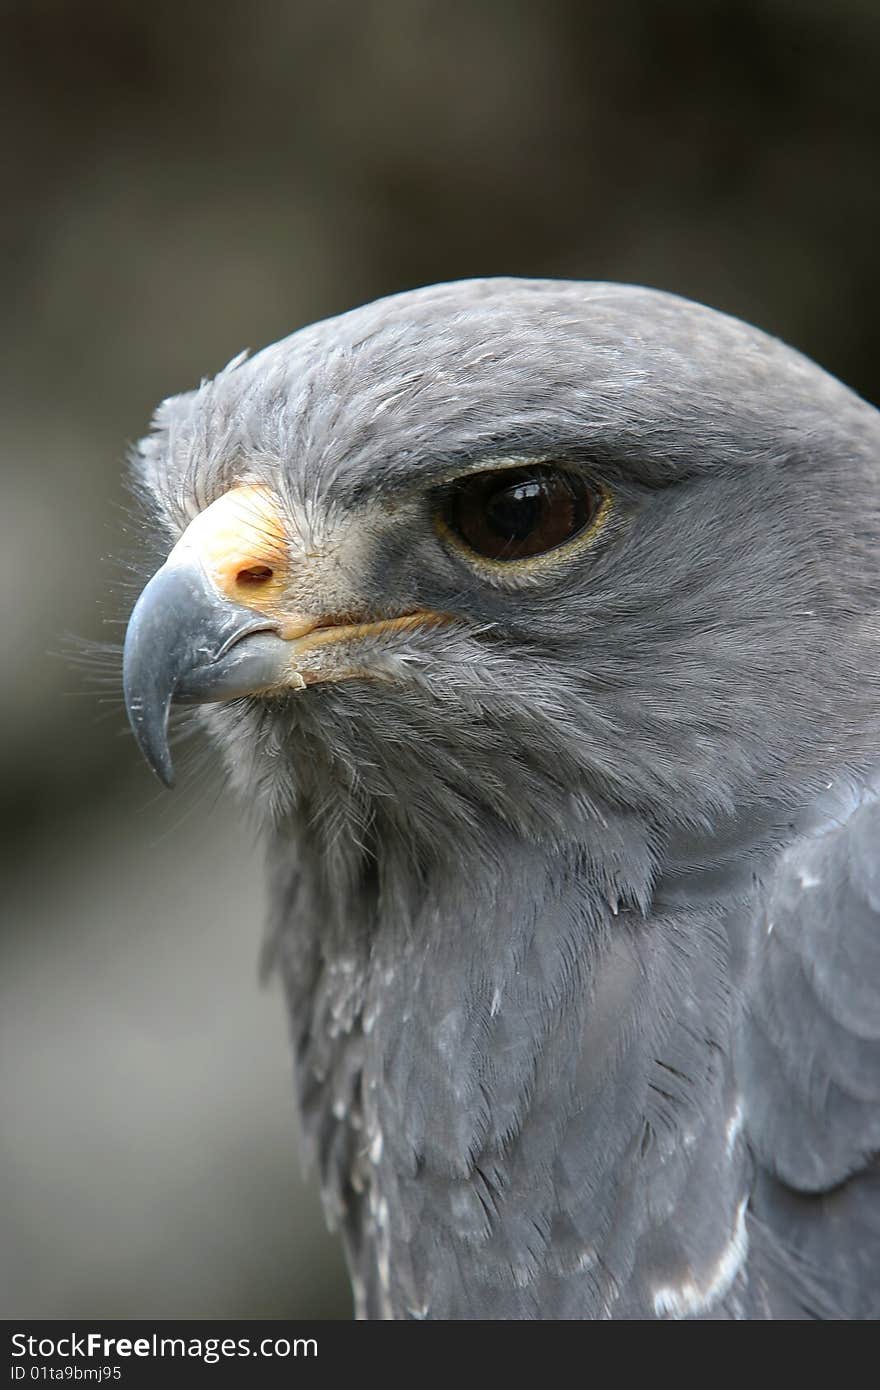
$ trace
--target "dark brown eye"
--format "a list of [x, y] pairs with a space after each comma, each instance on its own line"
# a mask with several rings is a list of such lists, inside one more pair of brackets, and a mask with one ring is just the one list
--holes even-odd
[[448, 495], [446, 521], [450, 530], [478, 555], [496, 561], [511, 562], [539, 555], [557, 548], [586, 529], [595, 517], [602, 499], [580, 475], [547, 464], [527, 467], [488, 471], [464, 479], [454, 485]]

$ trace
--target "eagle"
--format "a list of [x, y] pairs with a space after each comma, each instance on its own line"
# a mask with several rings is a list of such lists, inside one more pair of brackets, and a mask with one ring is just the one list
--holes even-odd
[[135, 738], [154, 771], [170, 786], [169, 708], [194, 705], [231, 784], [265, 826], [270, 898], [266, 948], [285, 985], [304, 1142], [319, 1173], [328, 1221], [343, 1233], [358, 1317], [404, 1319], [865, 1319], [880, 1314], [880, 470], [880, 414], [793, 348], [736, 319], [668, 293], [619, 284], [487, 277], [404, 292], [298, 331], [160, 406], [133, 463], [144, 524], [167, 556], [134, 605], [124, 644], [124, 695]]

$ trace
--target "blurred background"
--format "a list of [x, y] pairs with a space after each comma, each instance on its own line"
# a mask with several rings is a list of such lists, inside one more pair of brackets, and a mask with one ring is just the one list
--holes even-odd
[[114, 690], [102, 701], [64, 654], [67, 634], [117, 641], [129, 604], [119, 562], [136, 544], [121, 481], [126, 446], [144, 432], [154, 403], [214, 372], [242, 347], [258, 348], [304, 323], [393, 291], [451, 277], [499, 273], [627, 280], [672, 289], [740, 315], [793, 342], [874, 401], [880, 394], [880, 183], [876, 168], [880, 10], [874, 0], [667, 0], [666, 4], [577, 0], [286, 0], [106, 0], [0, 0], [2, 407], [0, 783], [4, 872], [0, 910], [0, 1317], [350, 1317], [350, 1299], [336, 1243], [324, 1234], [317, 1192], [300, 1178], [284, 1013], [277, 988], [257, 983], [263, 897], [259, 845], [202, 764], [173, 797], [158, 791], [137, 755]]

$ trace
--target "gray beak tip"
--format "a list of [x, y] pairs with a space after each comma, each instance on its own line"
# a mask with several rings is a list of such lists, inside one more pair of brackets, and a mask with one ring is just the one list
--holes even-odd
[[167, 730], [169, 702], [160, 700], [150, 706], [145, 706], [141, 698], [131, 693], [130, 683], [126, 681], [126, 707], [130, 726], [142, 755], [153, 772], [167, 789], [171, 789], [176, 783], [168, 741]]
[[168, 718], [172, 702], [197, 703], [234, 698], [269, 686], [286, 661], [286, 644], [269, 630], [269, 619], [253, 610], [232, 604], [213, 589], [199, 565], [165, 565], [151, 578], [134, 607], [126, 633], [123, 663], [123, 684], [127, 713], [138, 747], [154, 773], [170, 789], [175, 781], [168, 741]]

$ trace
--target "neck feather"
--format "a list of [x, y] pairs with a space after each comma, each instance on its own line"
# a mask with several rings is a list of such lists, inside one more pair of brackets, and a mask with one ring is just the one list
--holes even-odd
[[414, 871], [387, 859], [374, 861], [341, 892], [327, 886], [315, 848], [303, 834], [279, 837], [273, 853], [273, 939], [290, 1001], [303, 1118], [320, 1170], [328, 1213], [344, 1230], [361, 1310], [371, 1316], [548, 1317], [640, 1316], [699, 1311], [738, 1295], [744, 1248], [745, 1155], [740, 1153], [738, 1102], [728, 1064], [739, 1008], [730, 914], [713, 907], [648, 914], [624, 903], [615, 913], [585, 856], [512, 840], [485, 862]]

